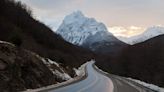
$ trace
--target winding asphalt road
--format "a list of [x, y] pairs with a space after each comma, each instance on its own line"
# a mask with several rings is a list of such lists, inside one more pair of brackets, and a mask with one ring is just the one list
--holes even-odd
[[93, 67], [94, 62], [90, 62], [86, 67], [88, 76], [87, 77], [87, 78], [78, 82], [71, 84], [67, 86], [56, 88], [48, 90], [48, 92], [155, 92], [147, 88], [143, 87], [143, 86], [131, 81], [126, 79], [122, 77], [117, 76], [108, 74], [104, 74], [100, 71], [94, 68]]

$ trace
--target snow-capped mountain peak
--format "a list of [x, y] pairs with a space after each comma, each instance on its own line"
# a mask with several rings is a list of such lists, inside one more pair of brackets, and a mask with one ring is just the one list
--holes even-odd
[[151, 27], [147, 29], [144, 33], [145, 35], [156, 36], [163, 34], [164, 34], [164, 27], [158, 26], [153, 26], [155, 27]]
[[[106, 26], [102, 23], [98, 22], [93, 18], [89, 18], [85, 16], [84, 15], [81, 11], [78, 11], [74, 12], [72, 14], [68, 15], [64, 18], [63, 22], [60, 26], [56, 32], [62, 36], [65, 40], [69, 42], [77, 45], [81, 45], [84, 41], [88, 37], [97, 33], [98, 32], [104, 31], [107, 32], [107, 30]], [[108, 34], [112, 35], [111, 33]]]
[[81, 11], [75, 11], [77, 12], [73, 12], [72, 14], [66, 16], [63, 22], [66, 24], [71, 24], [75, 22], [81, 24], [86, 20], [84, 15], [83, 15]]

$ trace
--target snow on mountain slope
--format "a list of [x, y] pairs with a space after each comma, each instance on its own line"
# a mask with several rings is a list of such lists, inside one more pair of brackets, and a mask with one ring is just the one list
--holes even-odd
[[139, 35], [128, 38], [120, 37], [118, 37], [118, 39], [128, 44], [132, 44], [131, 45], [138, 43], [143, 42], [154, 37], [164, 34], [164, 27], [156, 26], [148, 28], [145, 32]]
[[86, 39], [88, 37], [97, 33], [97, 32], [101, 32], [106, 31], [107, 33], [107, 29], [103, 23], [101, 23], [97, 22], [94, 18], [88, 18], [83, 15], [80, 11], [76, 11], [69, 15], [64, 18], [63, 22], [60, 26], [58, 30], [55, 32], [61, 35], [65, 40], [76, 45], [82, 45], [83, 43]]
[[104, 31], [102, 32], [98, 32], [94, 35], [90, 36], [84, 41], [82, 45], [83, 47], [91, 49], [93, 51], [100, 53], [110, 53], [117, 52], [117, 50], [119, 50], [126, 45], [126, 44], [122, 42], [108, 32]]

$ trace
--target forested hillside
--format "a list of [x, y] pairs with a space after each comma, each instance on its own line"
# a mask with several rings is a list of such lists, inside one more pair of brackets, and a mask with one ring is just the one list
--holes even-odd
[[51, 58], [51, 59], [64, 64], [65, 66], [76, 67], [88, 60], [93, 56], [91, 52], [88, 51], [77, 46], [75, 46], [63, 40], [59, 35], [55, 34], [52, 30], [42, 23], [32, 17], [32, 11], [26, 7], [26, 5], [19, 3], [21, 2], [16, 2], [13, 0], [0, 0], [0, 12], [1, 10], [0, 17], [0, 40], [11, 42], [21, 47], [35, 52], [42, 56], [47, 58]]
[[112, 73], [123, 76], [130, 77], [137, 79], [139, 79], [149, 83], [151, 83], [164, 87], [164, 35], [161, 35], [148, 40], [144, 42], [129, 46], [122, 51], [119, 56], [115, 57], [110, 57], [106, 56], [107, 58], [103, 60], [99, 60], [102, 62], [97, 62], [98, 65], [102, 68], [110, 73]]

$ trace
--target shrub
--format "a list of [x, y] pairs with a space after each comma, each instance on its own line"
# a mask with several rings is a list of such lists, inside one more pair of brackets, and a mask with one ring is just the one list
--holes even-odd
[[9, 41], [19, 47], [19, 45], [20, 47], [22, 43], [22, 39], [19, 33], [17, 32], [13, 32], [9, 38]]

